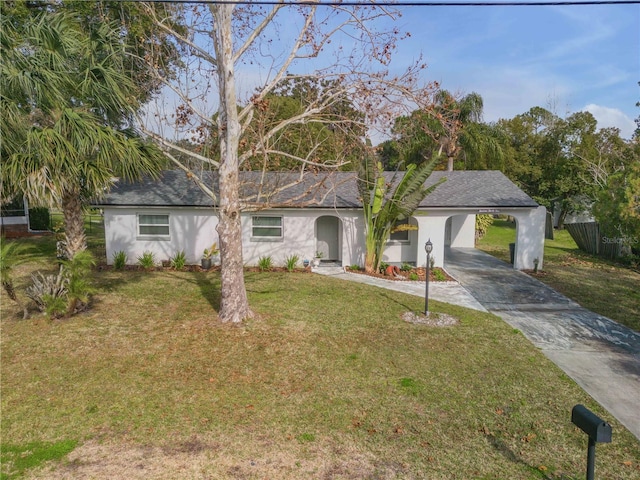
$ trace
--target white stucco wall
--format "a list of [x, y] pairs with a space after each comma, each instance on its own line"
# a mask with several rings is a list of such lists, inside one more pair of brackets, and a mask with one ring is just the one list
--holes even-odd
[[514, 259], [514, 269], [522, 270], [534, 268], [534, 259], [538, 259], [538, 268], [543, 269], [544, 257], [545, 226], [546, 220], [546, 208], [541, 206], [536, 209], [525, 211], [514, 212], [510, 214], [515, 217], [517, 226], [516, 243]]
[[[107, 262], [112, 265], [114, 252], [126, 251], [129, 264], [134, 264], [145, 251], [153, 252], [158, 262], [168, 260], [181, 250], [185, 251], [188, 263], [199, 265], [203, 250], [219, 240], [215, 228], [219, 220], [212, 209], [184, 208], [170, 210], [165, 208], [122, 208], [104, 207]], [[256, 265], [261, 256], [271, 256], [274, 265], [282, 266], [289, 255], [298, 255], [301, 260], [312, 259], [318, 247], [317, 243], [316, 220], [324, 215], [339, 219], [338, 239], [341, 265], [364, 265], [364, 245], [365, 231], [362, 210], [307, 209], [285, 209], [243, 213], [241, 220], [243, 235], [243, 258], [245, 265]], [[435, 266], [443, 267], [445, 247], [464, 248], [473, 248], [475, 240], [475, 214], [468, 211], [451, 209], [434, 212], [416, 212], [410, 222], [418, 226], [418, 231], [409, 231], [409, 241], [392, 241], [388, 243], [383, 254], [383, 261], [395, 264], [406, 262], [421, 266], [426, 265], [425, 243], [430, 239], [433, 245], [432, 255]], [[542, 207], [536, 209], [509, 210], [504, 212], [515, 217], [517, 222], [517, 241], [514, 269], [533, 269], [533, 259], [539, 258], [538, 268], [542, 268], [544, 247], [544, 233], [546, 210]], [[170, 238], [152, 239], [138, 236], [137, 214], [169, 214]], [[283, 239], [252, 238], [252, 219], [253, 215], [264, 216], [282, 216]], [[445, 227], [449, 217], [451, 226], [449, 233]]]
[[[414, 213], [419, 225], [417, 245], [417, 266], [426, 266], [427, 255], [424, 246], [429, 239], [433, 246], [431, 256], [436, 267], [443, 267], [445, 248], [451, 246], [457, 248], [473, 248], [475, 239], [475, 214], [459, 210], [446, 210], [419, 212]], [[447, 222], [450, 217], [451, 229], [446, 229]]]
[[[212, 209], [182, 208], [178, 209], [156, 208], [115, 208], [106, 206], [104, 212], [107, 263], [112, 265], [114, 252], [125, 251], [130, 265], [136, 264], [140, 256], [147, 251], [153, 252], [158, 262], [170, 260], [179, 250], [184, 250], [189, 264], [199, 264], [204, 249], [210, 247], [213, 242], [218, 242], [216, 227], [219, 220]], [[243, 260], [246, 265], [256, 265], [261, 256], [271, 256], [275, 266], [283, 266], [286, 257], [295, 254], [302, 259], [312, 259], [316, 251], [316, 219], [321, 216], [332, 216], [338, 218], [340, 223], [339, 240], [341, 261], [345, 265], [362, 262], [364, 251], [364, 227], [360, 213], [356, 211], [339, 211], [328, 209], [289, 209], [243, 213], [241, 220], [243, 236]], [[137, 218], [138, 214], [169, 214], [170, 238], [147, 238], [138, 236]], [[253, 215], [264, 216], [283, 216], [283, 238], [279, 239], [252, 238], [252, 219]]]
[[449, 244], [450, 247], [455, 248], [475, 248], [475, 226], [476, 214], [464, 214], [451, 217], [450, 216], [451, 222], [450, 239], [445, 239], [445, 244]]
[[[215, 228], [218, 222], [214, 212], [210, 209], [183, 208], [178, 211], [164, 208], [113, 208], [105, 207], [104, 212], [107, 263], [112, 265], [114, 252], [124, 251], [127, 255], [127, 264], [136, 264], [138, 257], [147, 251], [153, 252], [157, 262], [169, 260], [180, 250], [184, 250], [189, 264], [199, 264], [204, 248], [208, 248], [219, 239]], [[166, 239], [152, 239], [138, 236], [137, 214], [169, 214], [170, 237]]]

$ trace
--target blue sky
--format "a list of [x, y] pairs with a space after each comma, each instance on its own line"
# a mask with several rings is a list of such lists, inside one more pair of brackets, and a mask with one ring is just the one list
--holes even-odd
[[442, 88], [459, 93], [477, 92], [484, 98], [484, 121], [493, 121], [523, 113], [535, 106], [541, 106], [563, 116], [573, 112], [587, 110], [594, 114], [600, 127], [615, 126], [621, 129], [623, 137], [630, 138], [635, 126], [633, 119], [640, 115], [640, 109], [634, 105], [640, 98], [640, 5], [597, 5], [592, 6], [444, 7], [402, 7], [403, 16], [396, 23], [411, 34], [411, 38], [400, 43], [394, 62], [400, 67], [422, 53], [428, 65], [425, 79], [440, 81]]
[[[479, 93], [484, 99], [484, 121], [491, 122], [525, 113], [534, 106], [544, 107], [562, 117], [578, 111], [590, 111], [598, 121], [598, 127], [619, 127], [624, 138], [630, 138], [635, 128], [634, 119], [640, 115], [640, 108], [634, 106], [640, 99], [640, 4], [628, 5], [613, 5], [482, 7], [458, 6], [435, 7], [409, 6], [398, 7], [403, 15], [392, 22], [389, 18], [376, 28], [383, 30], [398, 28], [400, 32], [410, 32], [410, 38], [399, 41], [390, 69], [400, 73], [421, 56], [428, 67], [423, 73], [423, 81], [439, 81], [442, 88], [456, 94]], [[239, 95], [247, 97], [274, 72], [272, 67], [282, 60], [297, 33], [302, 20], [286, 8], [266, 34], [269, 41], [260, 43], [253, 61], [238, 64], [237, 77]], [[150, 112], [172, 112], [176, 103], [175, 95], [165, 90], [165, 95], [148, 107]], [[300, 64], [303, 71], [335, 60], [332, 48], [328, 48], [318, 61], [303, 60]], [[212, 115], [217, 107], [216, 95], [211, 89], [203, 87], [209, 93], [205, 110]], [[332, 47], [341, 44], [348, 46], [351, 40], [347, 37], [337, 38]], [[169, 124], [162, 128], [167, 136], [178, 135]], [[319, 8], [319, 17], [331, 11]], [[208, 75], [203, 78], [203, 85], [210, 79]], [[371, 137], [375, 144], [382, 139]]]

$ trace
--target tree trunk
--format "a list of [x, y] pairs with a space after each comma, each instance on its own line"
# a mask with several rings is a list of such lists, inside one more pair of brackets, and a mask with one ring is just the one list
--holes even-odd
[[62, 198], [62, 207], [64, 218], [66, 245], [66, 255], [68, 259], [72, 259], [76, 253], [87, 248], [84, 226], [83, 210], [79, 194], [72, 192], [65, 192]]
[[568, 210], [564, 208], [562, 208], [558, 219], [557, 229], [559, 230], [563, 230], [565, 221], [568, 214]]
[[454, 158], [453, 156], [449, 156], [447, 160], [448, 160], [447, 167], [447, 171], [454, 171]]
[[28, 319], [29, 317], [28, 309], [26, 307], [17, 297], [13, 283], [10, 279], [6, 281], [2, 281], [2, 285], [9, 298], [15, 302], [23, 311], [23, 319]]
[[235, 86], [232, 31], [231, 26], [234, 5], [210, 5], [215, 24], [215, 36], [214, 40], [217, 60], [217, 75], [220, 99], [218, 123], [221, 157], [219, 171], [219, 222], [217, 228], [220, 242], [221, 264], [221, 302], [219, 316], [222, 322], [231, 322], [238, 323], [253, 316], [249, 307], [244, 280], [242, 248], [241, 213], [239, 197], [239, 178], [238, 147], [240, 132], [237, 110], [237, 102]]

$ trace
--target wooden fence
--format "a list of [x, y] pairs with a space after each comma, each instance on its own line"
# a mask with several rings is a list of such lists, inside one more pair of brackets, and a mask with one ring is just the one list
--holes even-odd
[[578, 248], [588, 253], [614, 259], [622, 255], [622, 244], [611, 240], [601, 236], [599, 226], [597, 222], [589, 222], [587, 223], [573, 223], [565, 224], [565, 228], [569, 233], [577, 244]]

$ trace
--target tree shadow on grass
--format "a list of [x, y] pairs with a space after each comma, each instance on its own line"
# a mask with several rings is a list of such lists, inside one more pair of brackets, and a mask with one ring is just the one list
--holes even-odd
[[[203, 297], [217, 313], [220, 307], [220, 281], [219, 276], [208, 272], [197, 271], [191, 272], [176, 272], [172, 270], [161, 269], [159, 266], [156, 273], [163, 275], [170, 275], [182, 273], [179, 277], [176, 275], [175, 281], [196, 285], [199, 289]], [[133, 284], [138, 283], [154, 272], [150, 272], [137, 268], [129, 268], [123, 271], [114, 271], [96, 272], [96, 282], [100, 292], [107, 294], [115, 293], [128, 284]], [[94, 306], [100, 303], [98, 299], [94, 299]]]
[[399, 301], [388, 294], [382, 292], [381, 297], [386, 298], [390, 303], [394, 303], [401, 306], [407, 310], [410, 311], [415, 311], [416, 309], [411, 306], [406, 304], [406, 303]]
[[212, 275], [205, 272], [194, 272], [192, 276], [193, 280], [200, 290], [202, 295], [216, 312], [219, 312], [221, 299], [221, 283], [220, 278], [217, 274], [214, 278]]
[[533, 477], [531, 478], [540, 478], [546, 480], [559, 480], [565, 478], [564, 476], [558, 477], [548, 475], [539, 468], [531, 465], [525, 461], [500, 439], [491, 433], [487, 433], [485, 437], [491, 446], [507, 459], [510, 462], [521, 465], [530, 471]]

